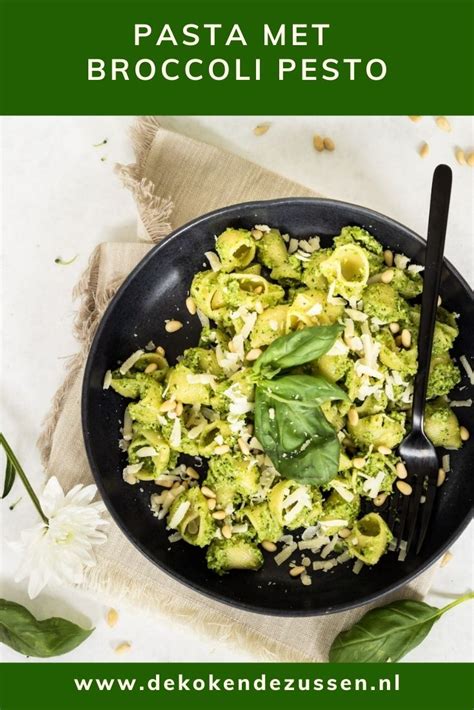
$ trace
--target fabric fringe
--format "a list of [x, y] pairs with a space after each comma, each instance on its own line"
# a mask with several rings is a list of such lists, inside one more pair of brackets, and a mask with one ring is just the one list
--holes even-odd
[[73, 327], [73, 333], [80, 345], [80, 351], [66, 360], [66, 377], [54, 396], [50, 409], [43, 421], [41, 430], [37, 442], [42, 464], [47, 469], [51, 453], [53, 436], [63, 407], [64, 401], [82, 367], [99, 322], [108, 304], [123, 280], [123, 276], [113, 280], [101, 294], [97, 296], [97, 290], [100, 260], [100, 247], [96, 247], [89, 260], [88, 266], [73, 290], [73, 300], [80, 300], [80, 305], [75, 317]]
[[126, 188], [130, 190], [138, 206], [140, 217], [151, 242], [157, 243], [172, 230], [170, 219], [173, 208], [173, 203], [170, 197], [164, 198], [156, 194], [156, 188], [152, 181], [143, 177], [145, 170], [146, 161], [154, 139], [161, 127], [156, 116], [138, 117], [130, 132], [136, 160], [136, 163], [130, 165], [116, 164], [115, 171]]
[[227, 618], [222, 622], [218, 620], [219, 612], [214, 609], [195, 605], [179, 596], [161, 593], [157, 588], [156, 583], [147, 582], [138, 587], [126, 568], [116, 563], [112, 566], [101, 559], [97, 567], [87, 569], [84, 582], [75, 588], [91, 594], [99, 595], [101, 599], [108, 600], [115, 604], [120, 601], [131, 607], [137, 607], [151, 614], [164, 616], [176, 622], [179, 626], [191, 628], [202, 636], [214, 640], [230, 642], [233, 646], [244, 649], [254, 656], [257, 661], [276, 662], [313, 662], [313, 658], [301, 653], [283, 643], [272, 639], [248, 627], [241, 621], [234, 621]]

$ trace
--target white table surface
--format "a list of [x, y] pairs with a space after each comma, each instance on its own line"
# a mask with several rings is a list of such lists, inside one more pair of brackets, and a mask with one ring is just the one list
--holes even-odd
[[[1, 193], [3, 258], [2, 301], [2, 428], [37, 488], [44, 480], [35, 443], [52, 396], [64, 377], [64, 359], [78, 349], [71, 333], [74, 310], [70, 291], [85, 267], [93, 247], [105, 240], [126, 241], [135, 237], [136, 214], [134, 203], [113, 173], [113, 163], [134, 161], [127, 133], [132, 117], [18, 117], [2, 119]], [[446, 252], [448, 257], [467, 279], [473, 276], [473, 169], [457, 165], [452, 154], [455, 144], [473, 150], [472, 118], [451, 116], [452, 134], [441, 133], [430, 116], [415, 124], [401, 117], [166, 117], [163, 124], [224, 147], [308, 185], [327, 196], [365, 205], [392, 216], [423, 234], [426, 228], [431, 173], [437, 162], [446, 162], [454, 168], [454, 183]], [[15, 554], [4, 541], [16, 539], [22, 527], [31, 524], [36, 516], [18, 481], [7, 501], [21, 500], [12, 513], [4, 501], [1, 506], [3, 537], [1, 564], [2, 596], [26, 604], [37, 616], [62, 615], [80, 622], [89, 619], [97, 628], [87, 642], [60, 660], [120, 661], [220, 661], [254, 660], [242, 650], [197, 636], [191, 627], [182, 628], [119, 605], [119, 624], [112, 630], [105, 623], [106, 604], [76, 591], [50, 588], [34, 601], [27, 600], [25, 583], [14, 583]], [[433, 628], [428, 640], [406, 658], [415, 661], [467, 661], [473, 658], [472, 605], [466, 604], [453, 610]], [[437, 572], [428, 601], [440, 606], [472, 587], [472, 525], [453, 546], [453, 560]], [[337, 147], [333, 153], [316, 153], [312, 147], [313, 132], [332, 137]], [[271, 120], [271, 130], [257, 139], [251, 130], [261, 120]], [[416, 149], [424, 139], [432, 146], [430, 156], [422, 161]], [[130, 653], [117, 657], [114, 646], [125, 640], [131, 643]], [[77, 252], [78, 258], [71, 266], [55, 265], [55, 257], [72, 258]], [[23, 658], [2, 646], [2, 659], [19, 661]], [[107, 137], [106, 146], [92, 147]]]

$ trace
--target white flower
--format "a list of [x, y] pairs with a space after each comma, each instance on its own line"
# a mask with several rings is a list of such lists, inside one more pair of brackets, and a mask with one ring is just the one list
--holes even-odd
[[106, 540], [106, 534], [96, 528], [109, 524], [100, 517], [105, 508], [102, 502], [91, 503], [97, 491], [96, 485], [76, 485], [65, 495], [56, 477], [52, 477], [48, 481], [40, 498], [41, 506], [49, 524], [42, 521], [31, 528], [21, 533], [20, 541], [14, 543], [14, 547], [21, 552], [22, 558], [15, 580], [20, 581], [29, 577], [28, 591], [30, 598], [36, 597], [48, 583], [52, 582], [60, 585], [64, 583], [78, 584], [83, 581], [85, 568], [93, 567], [96, 563], [92, 547], [96, 544], [103, 544]]

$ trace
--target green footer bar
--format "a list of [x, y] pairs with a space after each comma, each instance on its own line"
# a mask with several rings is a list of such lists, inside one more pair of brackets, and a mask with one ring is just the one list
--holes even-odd
[[450, 710], [471, 710], [474, 701], [472, 664], [237, 664], [89, 663], [31, 663], [27, 664], [2, 664], [1, 670], [0, 710], [54, 710], [99, 709], [130, 710], [165, 707], [206, 708], [220, 710], [237, 707], [241, 710], [269, 707], [273, 710], [293, 708], [376, 710], [423, 708]]

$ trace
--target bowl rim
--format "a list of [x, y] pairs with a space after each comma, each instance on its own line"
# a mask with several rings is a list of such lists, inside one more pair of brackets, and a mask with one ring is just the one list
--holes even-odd
[[[356, 600], [319, 609], [304, 609], [268, 608], [254, 604], [229, 599], [225, 594], [208, 590], [205, 586], [193, 582], [161, 562], [157, 561], [130, 531], [121, 519], [113, 504], [94, 459], [90, 438], [87, 432], [87, 414], [89, 398], [89, 385], [92, 367], [100, 338], [117, 303], [130, 283], [164, 245], [180, 237], [182, 233], [216, 216], [228, 214], [230, 220], [233, 213], [245, 209], [249, 210], [288, 204], [301, 205], [314, 204], [329, 207], [353, 208], [364, 220], [374, 218], [382, 221], [393, 228], [402, 231], [422, 248], [426, 247], [426, 241], [419, 235], [403, 224], [384, 214], [361, 205], [329, 198], [313, 197], [282, 197], [265, 200], [257, 200], [238, 203], [218, 208], [202, 215], [178, 227], [152, 247], [127, 276], [110, 301], [98, 325], [87, 355], [81, 391], [81, 419], [83, 438], [89, 465], [99, 491], [109, 513], [124, 535], [144, 557], [166, 574], [196, 592], [206, 597], [235, 608], [264, 615], [280, 617], [311, 617], [324, 616], [354, 609], [383, 598], [399, 589], [423, 573], [441, 557], [465, 530], [473, 516], [472, 507], [459, 523], [454, 531], [441, 548], [428, 557], [419, 567], [383, 589], [360, 597]], [[474, 301], [474, 296], [466, 280], [448, 260], [444, 257], [444, 265], [458, 281], [465, 291], [471, 294], [471, 301]]]

